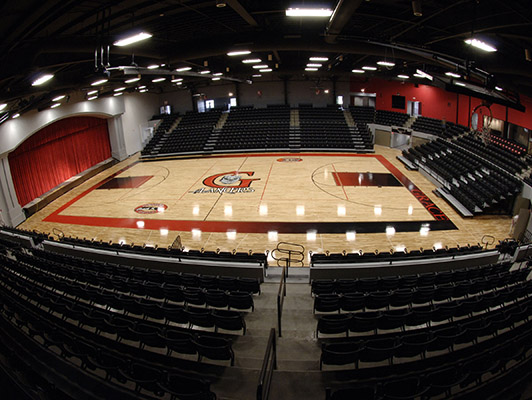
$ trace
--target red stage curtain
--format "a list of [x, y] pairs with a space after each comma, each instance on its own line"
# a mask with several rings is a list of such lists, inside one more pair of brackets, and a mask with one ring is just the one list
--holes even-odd
[[73, 176], [110, 157], [111, 153], [107, 123], [105, 119], [90, 117], [71, 117], [54, 123], [40, 130], [23, 142], [19, 147], [9, 154], [9, 163], [16, 193], [19, 203], [23, 206]]

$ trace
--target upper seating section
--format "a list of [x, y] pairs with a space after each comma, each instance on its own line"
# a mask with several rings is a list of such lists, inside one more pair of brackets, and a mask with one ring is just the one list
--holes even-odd
[[355, 149], [355, 144], [351, 130], [347, 123], [342, 109], [337, 106], [332, 106], [324, 108], [317, 108], [305, 106], [299, 107], [299, 116], [301, 143], [301, 149], [314, 149], [318, 148], [333, 149]]
[[143, 153], [149, 154], [153, 150], [155, 146], [160, 140], [169, 130], [171, 127], [179, 117], [179, 114], [172, 114], [163, 116], [156, 129], [153, 136], [149, 142], [143, 150]]
[[375, 116], [375, 124], [394, 126], [404, 126], [410, 117], [408, 114], [397, 112], [382, 110], [377, 110]]
[[238, 107], [232, 107], [227, 119], [220, 133], [212, 136], [210, 141], [215, 151], [248, 150], [288, 149], [289, 145], [290, 117], [290, 107], [283, 105], [271, 105], [266, 108], [256, 109], [252, 106]]
[[349, 110], [353, 119], [355, 123], [363, 123], [367, 124], [375, 122], [375, 107], [359, 106], [349, 106]]
[[419, 116], [414, 122], [411, 127], [413, 130], [431, 134], [437, 136], [445, 138], [451, 138], [458, 135], [462, 134], [466, 131], [468, 131], [468, 128], [464, 126], [450, 122], [446, 122], [438, 119]]
[[212, 110], [204, 113], [193, 112], [189, 111], [183, 117], [176, 128], [170, 132], [167, 132], [156, 138], [155, 135], [142, 152], [142, 156], [154, 156], [185, 153], [194, 153], [201, 152], [205, 144], [209, 138], [216, 124], [220, 118], [221, 114], [221, 110]]

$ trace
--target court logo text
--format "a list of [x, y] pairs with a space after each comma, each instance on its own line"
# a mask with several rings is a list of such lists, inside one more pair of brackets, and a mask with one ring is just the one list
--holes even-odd
[[144, 204], [139, 206], [134, 209], [135, 212], [141, 214], [152, 214], [161, 213], [165, 211], [168, 208], [167, 205], [160, 203], [147, 203], [149, 204]]
[[229, 194], [242, 193], [248, 193], [256, 191], [251, 186], [252, 182], [255, 181], [260, 180], [260, 178], [248, 178], [254, 175], [254, 171], [233, 171], [231, 172], [225, 172], [210, 176], [204, 179], [203, 184], [208, 187], [206, 189], [205, 187], [189, 192], [194, 194], [201, 193], [217, 193], [221, 194], [225, 193]]

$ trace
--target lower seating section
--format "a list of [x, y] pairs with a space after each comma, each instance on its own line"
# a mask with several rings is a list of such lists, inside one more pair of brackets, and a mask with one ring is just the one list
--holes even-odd
[[384, 110], [377, 110], [375, 116], [375, 123], [382, 125], [399, 126], [403, 126], [407, 122], [410, 117], [408, 114], [403, 113]]
[[197, 153], [203, 151], [203, 149], [221, 115], [221, 110], [211, 110], [203, 113], [193, 112], [187, 112], [183, 117], [176, 128], [167, 134], [157, 138], [154, 137], [142, 152], [142, 156], [156, 156], [172, 154], [189, 153]]
[[[315, 311], [320, 313], [317, 328], [322, 346], [320, 368], [337, 371], [334, 387], [327, 390], [327, 399], [349, 399], [355, 394], [364, 398], [429, 398], [442, 395], [446, 398], [492, 398], [509, 398], [500, 386], [501, 382], [511, 382], [511, 377], [518, 377], [530, 369], [532, 352], [532, 285], [529, 266], [510, 268], [510, 264], [497, 264], [484, 267], [413, 276], [396, 276], [385, 282], [396, 289], [386, 291], [383, 285], [377, 292], [374, 278], [349, 282], [345, 280], [330, 281], [328, 287], [331, 292], [315, 294]], [[327, 290], [325, 282], [313, 283], [313, 291]], [[339, 308], [332, 307], [334, 295], [340, 296]], [[521, 381], [515, 389], [519, 394], [527, 382]], [[351, 292], [354, 286], [367, 292]], [[334, 338], [329, 335], [344, 335], [348, 337]], [[382, 284], [389, 278], [381, 278]]]
[[511, 213], [514, 199], [522, 187], [522, 182], [515, 176], [511, 174], [512, 169], [503, 169], [494, 166], [495, 160], [485, 157], [490, 154], [480, 143], [470, 143], [471, 138], [462, 136], [452, 141], [447, 141], [440, 139], [415, 147], [403, 152], [404, 156], [415, 163], [423, 166], [443, 185], [442, 189], [453, 196], [472, 214], [497, 214], [502, 213], [507, 214]]
[[271, 106], [261, 109], [256, 109], [251, 106], [247, 107], [232, 107], [228, 117], [220, 133], [216, 134], [211, 137], [212, 144], [214, 151], [249, 150], [267, 150], [282, 149], [287, 150], [289, 146], [290, 114], [290, 106]]
[[343, 111], [337, 107], [316, 108], [310, 107], [299, 107], [299, 116], [301, 143], [301, 150], [310, 149], [356, 149], [353, 133], [347, 124]]
[[356, 124], [360, 123], [369, 124], [375, 122], [375, 107], [355, 106], [350, 106], [349, 111]]

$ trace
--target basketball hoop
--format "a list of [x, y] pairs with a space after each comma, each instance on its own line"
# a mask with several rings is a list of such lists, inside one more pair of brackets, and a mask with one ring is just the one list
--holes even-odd
[[[486, 146], [490, 143], [490, 139], [491, 125], [493, 117], [491, 109], [491, 103], [483, 103], [475, 107], [472, 112], [471, 121], [471, 128], [480, 139]], [[480, 116], [484, 116], [487, 117], [480, 121]]]

